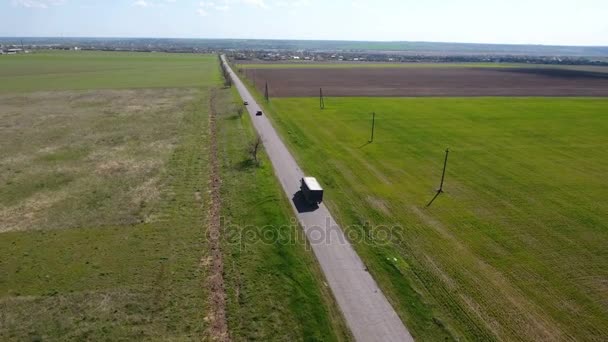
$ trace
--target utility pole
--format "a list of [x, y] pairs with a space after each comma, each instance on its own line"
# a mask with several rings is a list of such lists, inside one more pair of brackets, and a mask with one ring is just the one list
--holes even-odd
[[269, 102], [269, 95], [268, 86], [268, 82], [266, 82], [265, 87], [265, 96], [266, 102]]
[[432, 200], [427, 204], [427, 207], [430, 207], [433, 203], [443, 191], [443, 188], [447, 166], [448, 159], [449, 153], [449, 149], [450, 148], [446, 149], [446, 153], [445, 157], [444, 164], [440, 186]]
[[438, 190], [439, 194], [443, 192], [443, 188], [447, 166], [448, 159], [449, 153], [449, 148], [445, 151], [446, 153], [444, 163], [444, 167], [443, 169], [441, 182], [440, 187]]
[[371, 136], [370, 143], [374, 141], [375, 122], [375, 118], [376, 114], [377, 113], [373, 112], [372, 117], [372, 121]]
[[322, 88], [320, 88], [320, 109], [324, 109], [325, 108], [324, 99]]

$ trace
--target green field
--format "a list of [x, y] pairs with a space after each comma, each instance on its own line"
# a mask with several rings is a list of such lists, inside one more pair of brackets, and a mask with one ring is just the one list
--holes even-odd
[[207, 55], [151, 53], [109, 52], [70, 52], [44, 52], [25, 55], [13, 55], [0, 57], [0, 93], [5, 92], [16, 93], [38, 91], [61, 90], [105, 89], [206, 87], [214, 85], [217, 78], [208, 76], [216, 74], [216, 56]]
[[[248, 165], [245, 151], [252, 135], [249, 121], [236, 115], [237, 107], [232, 89], [222, 89], [217, 56], [104, 53], [54, 53], [0, 57], [0, 75], [4, 81], [0, 87], [0, 322], [0, 340], [209, 340], [210, 291], [207, 281], [210, 250], [206, 234], [207, 208], [209, 201], [209, 115], [212, 92], [219, 118], [218, 131], [223, 182], [221, 187], [223, 230], [230, 237], [246, 223], [271, 223], [274, 230], [289, 226], [291, 215], [263, 153], [261, 166]], [[244, 248], [228, 239], [222, 242], [228, 326], [233, 340], [261, 339], [266, 340], [346, 340], [350, 338], [326, 288], [322, 287], [322, 276], [304, 243], [288, 245], [253, 243]]]
[[[326, 110], [319, 110], [317, 98], [272, 99], [267, 109], [306, 172], [317, 177], [326, 189], [326, 202], [347, 232], [362, 239], [353, 239], [357, 250], [416, 338], [422, 340], [437, 340], [446, 337], [475, 340], [601, 340], [608, 336], [608, 244], [608, 180], [608, 161], [604, 156], [608, 141], [608, 99], [544, 98], [332, 98], [326, 100]], [[444, 193], [430, 207], [426, 207], [439, 185], [446, 147], [451, 150]], [[374, 237], [382, 224], [393, 228], [390, 242]], [[369, 144], [372, 110], [377, 113], [375, 140]]]

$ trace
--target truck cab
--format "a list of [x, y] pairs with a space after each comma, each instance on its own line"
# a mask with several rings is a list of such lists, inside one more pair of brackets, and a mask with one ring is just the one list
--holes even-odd
[[301, 184], [300, 188], [303, 196], [306, 201], [311, 205], [316, 205], [320, 204], [323, 200], [323, 194], [324, 192], [318, 181], [313, 177], [305, 177], [301, 179]]

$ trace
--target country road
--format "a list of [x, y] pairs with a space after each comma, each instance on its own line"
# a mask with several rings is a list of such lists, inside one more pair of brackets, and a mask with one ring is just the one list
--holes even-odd
[[[248, 111], [255, 127], [262, 140], [275, 172], [288, 198], [292, 199], [291, 204], [307, 237], [348, 326], [357, 341], [413, 341], [412, 337], [372, 277], [366, 270], [365, 266], [323, 203], [314, 211], [303, 210], [294, 196], [299, 191], [300, 181], [304, 174], [266, 116], [254, 116], [260, 107], [243, 83], [226, 62], [225, 55], [222, 60], [243, 100], [249, 102]], [[324, 184], [321, 178], [319, 183]]]

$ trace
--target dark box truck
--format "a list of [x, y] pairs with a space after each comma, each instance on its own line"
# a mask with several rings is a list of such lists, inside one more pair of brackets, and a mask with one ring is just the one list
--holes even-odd
[[308, 203], [312, 205], [321, 203], [323, 199], [323, 190], [317, 180], [313, 177], [305, 177], [301, 179], [301, 186], [300, 188], [305, 199]]

